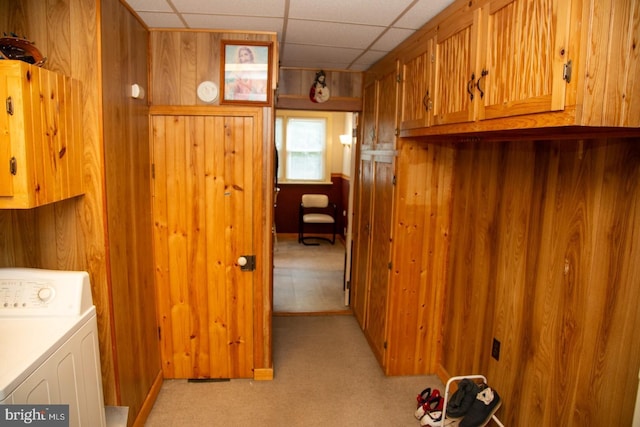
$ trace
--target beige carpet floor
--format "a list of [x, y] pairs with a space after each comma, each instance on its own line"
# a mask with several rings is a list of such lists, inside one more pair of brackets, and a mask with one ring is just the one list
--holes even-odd
[[318, 239], [318, 246], [308, 246], [297, 243], [297, 235], [279, 235], [274, 247], [274, 270], [273, 275], [274, 297], [274, 313], [311, 313], [348, 311], [349, 307], [345, 305], [344, 288], [344, 274], [345, 248], [343, 243], [338, 239], [334, 245]]
[[433, 376], [386, 377], [374, 357], [354, 316], [295, 316], [274, 318], [274, 381], [256, 381], [244, 379], [213, 383], [190, 383], [185, 380], [166, 380], [146, 424], [151, 427], [190, 426], [277, 427], [317, 426], [328, 427], [391, 426], [404, 427], [419, 426], [419, 421], [414, 418], [416, 395], [425, 387], [445, 389], [438, 378]]

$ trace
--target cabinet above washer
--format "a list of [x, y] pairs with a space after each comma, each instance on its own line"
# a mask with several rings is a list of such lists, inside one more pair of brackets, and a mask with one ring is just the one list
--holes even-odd
[[18, 209], [31, 208], [74, 197], [82, 194], [82, 139], [79, 83], [66, 76], [19, 61], [1, 60], [0, 65], [0, 99], [4, 105], [0, 115], [0, 209]]

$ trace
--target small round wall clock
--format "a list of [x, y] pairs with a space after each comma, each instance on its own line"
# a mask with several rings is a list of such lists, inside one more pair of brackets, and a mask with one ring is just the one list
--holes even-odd
[[215, 101], [218, 97], [218, 87], [214, 82], [210, 81], [203, 81], [198, 85], [197, 90], [197, 95], [200, 100], [207, 103], [211, 103]]

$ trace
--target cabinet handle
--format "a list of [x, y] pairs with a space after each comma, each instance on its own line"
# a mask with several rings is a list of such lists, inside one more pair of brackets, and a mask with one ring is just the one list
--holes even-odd
[[472, 91], [475, 84], [475, 73], [472, 73], [471, 78], [468, 83], [467, 86], [467, 91], [470, 96], [470, 100], [473, 101], [474, 97], [473, 93]]
[[12, 157], [10, 160], [10, 173], [15, 176], [17, 173], [17, 162], [15, 157]]
[[9, 115], [13, 115], [14, 112], [12, 100], [11, 96], [8, 96], [6, 100], [6, 111]]
[[425, 110], [425, 111], [429, 111], [431, 103], [430, 98], [429, 90], [427, 90], [424, 97], [423, 98], [423, 103]]
[[485, 78], [488, 74], [488, 70], [483, 69], [480, 77], [478, 80], [476, 85], [480, 93], [480, 95], [481, 99], [482, 99], [484, 95], [484, 91], [482, 89], [480, 85], [483, 78]]

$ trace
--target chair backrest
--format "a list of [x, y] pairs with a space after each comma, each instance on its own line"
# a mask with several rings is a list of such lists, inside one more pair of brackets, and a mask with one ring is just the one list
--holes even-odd
[[302, 196], [302, 206], [306, 208], [327, 208], [329, 201], [327, 195], [321, 194], [306, 194]]

